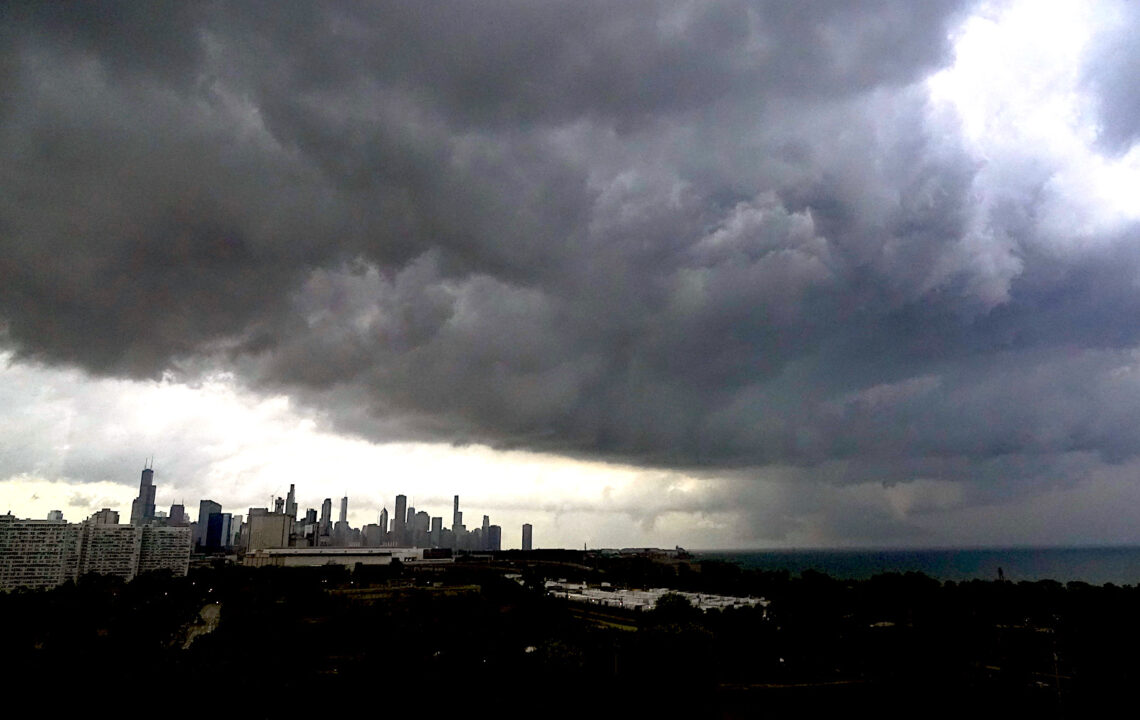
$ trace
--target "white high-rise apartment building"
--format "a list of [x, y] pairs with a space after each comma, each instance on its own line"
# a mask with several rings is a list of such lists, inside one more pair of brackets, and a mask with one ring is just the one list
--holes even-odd
[[170, 570], [176, 575], [184, 576], [188, 573], [191, 544], [191, 530], [188, 526], [182, 527], [167, 527], [151, 525], [142, 528], [137, 572], [141, 573], [158, 570]]
[[141, 572], [165, 569], [184, 576], [188, 571], [191, 537], [190, 528], [125, 525], [105, 522], [109, 513], [103, 512], [80, 524], [71, 524], [60, 521], [18, 519], [9, 514], [0, 515], [0, 592], [16, 588], [49, 589], [88, 573], [113, 575], [129, 581]]
[[78, 572], [80, 576], [91, 573], [117, 576], [129, 581], [137, 574], [143, 527], [138, 525], [104, 524], [85, 522], [82, 526], [82, 539]]
[[20, 519], [8, 514], [0, 515], [0, 590], [8, 590], [20, 587], [43, 589], [54, 587], [76, 577], [81, 541], [80, 525], [75, 525], [60, 521]]

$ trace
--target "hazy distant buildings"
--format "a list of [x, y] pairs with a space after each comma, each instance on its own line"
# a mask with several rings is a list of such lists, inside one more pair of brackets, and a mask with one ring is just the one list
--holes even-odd
[[443, 517], [431, 517], [431, 527], [429, 533], [429, 545], [432, 547], [442, 547], [441, 542], [443, 527]]
[[243, 515], [233, 515], [231, 519], [229, 537], [228, 541], [226, 545], [228, 549], [235, 548], [239, 546], [243, 524]]
[[90, 516], [89, 521], [96, 524], [119, 524], [119, 512], [104, 508]]
[[405, 532], [406, 518], [406, 495], [398, 494], [395, 499], [395, 506], [392, 524], [392, 544], [398, 546], [402, 546], [406, 544]]
[[332, 503], [331, 498], [325, 498], [322, 504], [320, 521], [319, 522], [319, 535], [327, 536], [331, 533], [332, 525], [331, 515], [332, 511]]
[[430, 546], [430, 517], [426, 511], [417, 511], [412, 519], [412, 541], [411, 545], [414, 547], [426, 547]]
[[[332, 500], [326, 498], [322, 508], [322, 516], [318, 528], [311, 525], [316, 519], [315, 511], [307, 512], [304, 521], [297, 521], [287, 530], [280, 520], [270, 520], [271, 516], [282, 515], [288, 517], [288, 509], [296, 500], [296, 489], [293, 485], [280, 513], [259, 509], [250, 510], [260, 518], [248, 522], [240, 547], [250, 552], [254, 549], [293, 548], [374, 548], [378, 547], [432, 549], [475, 552], [499, 551], [502, 547], [502, 527], [491, 523], [489, 515], [482, 515], [482, 526], [469, 532], [463, 524], [458, 495], [453, 496], [451, 529], [444, 526], [444, 517], [430, 515], [426, 510], [418, 510], [408, 503], [408, 496], [401, 494], [395, 496], [394, 510], [390, 516], [388, 507], [381, 508], [376, 523], [353, 529], [348, 520], [348, 496], [341, 498], [336, 522], [331, 520]], [[267, 535], [263, 530], [267, 521], [275, 523]], [[250, 536], [257, 534], [251, 545]]]
[[167, 521], [167, 525], [177, 527], [189, 527], [189, 519], [187, 515], [183, 504], [172, 504], [169, 513]]
[[455, 550], [464, 549], [468, 549], [470, 540], [469, 535], [463, 523], [463, 514], [459, 508], [459, 495], [455, 495], [453, 501], [453, 520], [451, 530], [443, 533], [441, 539], [441, 546]]
[[343, 547], [360, 544], [359, 535], [359, 531], [354, 531], [350, 526], [347, 519], [348, 505], [348, 497], [346, 496], [341, 499], [339, 518], [332, 530], [330, 545], [336, 547]]
[[320, 534], [317, 511], [311, 508], [306, 510], [305, 514], [302, 518], [295, 520], [293, 528], [293, 542], [298, 545], [311, 546], [318, 546]]
[[297, 507], [294, 484], [290, 484], [287, 499], [285, 505], [285, 514], [294, 519], [295, 520], [297, 516]]
[[367, 524], [361, 528], [360, 533], [361, 537], [360, 546], [365, 547], [382, 547], [384, 544], [384, 533], [379, 524]]
[[[380, 510], [377, 524], [366, 524], [361, 529], [352, 528], [347, 521], [347, 497], [341, 500], [339, 519], [333, 525], [329, 534], [320, 536], [314, 543], [307, 529], [300, 525], [286, 546], [279, 537], [273, 541], [279, 547], [322, 547], [329, 548], [380, 547], [436, 549], [475, 551], [495, 551], [502, 548], [502, 527], [490, 523], [490, 516], [483, 516], [483, 526], [470, 533], [462, 523], [463, 514], [459, 509], [459, 495], [453, 497], [452, 528], [445, 527], [443, 516], [432, 517], [428, 512], [409, 505], [407, 495], [400, 494], [395, 497], [394, 511], [390, 516], [387, 506]], [[331, 502], [326, 500], [326, 509], [330, 509]]]

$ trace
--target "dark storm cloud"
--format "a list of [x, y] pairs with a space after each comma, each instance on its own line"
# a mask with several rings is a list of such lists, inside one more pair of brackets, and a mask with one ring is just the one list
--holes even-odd
[[[1133, 373], [1137, 310], [1135, 228], [1070, 251], [1045, 241], [1037, 219], [1048, 210], [1050, 168], [1011, 163], [990, 169], [962, 145], [956, 120], [933, 108], [921, 80], [949, 61], [948, 34], [964, 11], [954, 3], [568, 3], [10, 5], [4, 12], [0, 155], [0, 305], [8, 343], [22, 356], [110, 375], [152, 376], [211, 358], [228, 362], [256, 387], [282, 389], [328, 411], [337, 426], [379, 439], [414, 437], [518, 447], [686, 467], [783, 465], [816, 468], [835, 483], [1047, 474], [1047, 459], [1084, 452], [1115, 462], [1134, 454], [1140, 387]], [[1126, 113], [1113, 111], [1109, 133], [1119, 144], [1130, 140]]]

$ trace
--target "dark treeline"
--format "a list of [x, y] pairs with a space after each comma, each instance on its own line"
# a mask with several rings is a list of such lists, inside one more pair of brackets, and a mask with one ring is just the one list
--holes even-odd
[[[0, 594], [0, 614], [11, 688], [48, 680], [122, 700], [148, 692], [155, 702], [198, 688], [225, 688], [248, 695], [251, 715], [271, 717], [294, 702], [340, 703], [345, 709], [420, 707], [425, 711], [466, 710], [471, 702], [494, 702], [500, 713], [607, 716], [633, 712], [696, 713], [698, 717], [750, 717], [769, 712], [817, 712], [867, 707], [880, 716], [1030, 713], [1050, 717], [1090, 715], [1125, 694], [1138, 669], [1140, 589], [1133, 587], [990, 582], [940, 583], [918, 573], [880, 575], [866, 581], [839, 581], [823, 575], [746, 571], [726, 563], [662, 564], [630, 559], [577, 564], [580, 574], [607, 581], [766, 597], [770, 605], [702, 612], [679, 596], [666, 596], [653, 611], [638, 613], [575, 603], [544, 595], [540, 580], [550, 569], [512, 560], [524, 582], [504, 578], [500, 564], [459, 563], [442, 571], [412, 572], [405, 568], [252, 569], [221, 565], [178, 578], [156, 573], [128, 583], [95, 576], [45, 592]], [[635, 583], [638, 577], [668, 574], [671, 582]]]

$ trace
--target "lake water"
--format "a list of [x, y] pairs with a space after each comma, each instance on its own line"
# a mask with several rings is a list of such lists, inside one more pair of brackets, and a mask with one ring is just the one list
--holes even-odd
[[1140, 584], [1140, 547], [1118, 547], [1084, 548], [937, 549], [933, 550], [769, 550], [739, 551], [694, 551], [697, 559], [721, 559], [735, 562], [748, 569], [787, 570], [795, 576], [808, 568], [842, 579], [865, 579], [879, 573], [917, 571], [937, 579], [958, 581], [974, 579], [997, 580], [999, 567], [1003, 570], [1005, 579], [1011, 581], [1051, 579], [1061, 582], [1082, 581], [1097, 585], [1111, 582], [1120, 585]]

